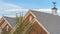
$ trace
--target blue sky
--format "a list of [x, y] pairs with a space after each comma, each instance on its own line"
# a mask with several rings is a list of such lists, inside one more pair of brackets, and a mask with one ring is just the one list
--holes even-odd
[[[6, 16], [4, 15], [9, 16], [13, 16], [17, 13], [21, 13], [19, 12], [24, 11], [27, 9], [51, 9], [53, 6], [52, 2], [55, 1], [53, 2], [57, 2], [56, 6], [59, 10], [60, 8], [60, 0], [0, 0], [0, 16], [4, 16], [2, 15]], [[23, 10], [22, 11], [22, 9], [23, 9]]]
[[49, 8], [53, 7], [53, 6], [52, 2], [55, 1], [53, 2], [57, 2], [57, 8], [59, 8], [60, 4], [59, 6], [60, 0], [3, 0], [3, 2], [7, 3], [14, 4], [26, 9], [36, 9], [45, 8]]

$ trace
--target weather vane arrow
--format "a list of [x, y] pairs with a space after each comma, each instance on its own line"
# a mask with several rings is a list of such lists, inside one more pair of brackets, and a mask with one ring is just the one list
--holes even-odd
[[54, 6], [55, 8], [56, 6], [56, 2], [52, 2]]

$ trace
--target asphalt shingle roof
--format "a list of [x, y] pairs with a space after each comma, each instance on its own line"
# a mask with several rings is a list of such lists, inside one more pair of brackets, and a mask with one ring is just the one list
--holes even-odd
[[10, 17], [3, 16], [10, 24], [13, 28], [16, 24], [16, 18]]
[[60, 34], [60, 16], [55, 15], [51, 14], [38, 11], [30, 10], [36, 17], [36, 18], [47, 30], [50, 34]]

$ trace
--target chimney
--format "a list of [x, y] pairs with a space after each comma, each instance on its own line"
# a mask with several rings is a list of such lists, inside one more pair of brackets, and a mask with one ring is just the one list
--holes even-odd
[[56, 2], [53, 2], [54, 7], [52, 9], [52, 13], [53, 15], [57, 15], [57, 13]]

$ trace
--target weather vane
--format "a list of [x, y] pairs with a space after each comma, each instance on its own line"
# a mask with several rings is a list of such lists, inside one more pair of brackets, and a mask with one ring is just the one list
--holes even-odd
[[52, 2], [54, 6], [55, 8], [56, 6], [56, 2]]

